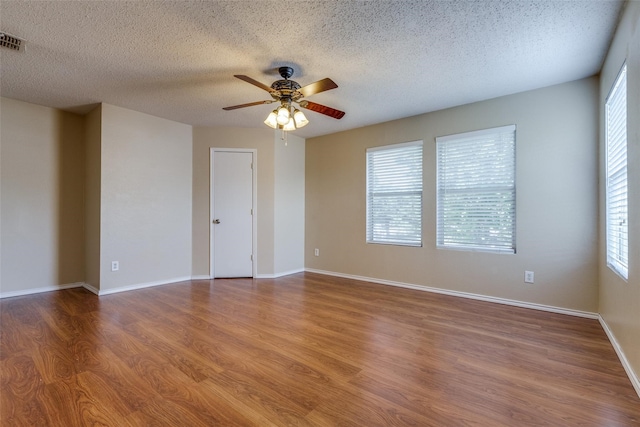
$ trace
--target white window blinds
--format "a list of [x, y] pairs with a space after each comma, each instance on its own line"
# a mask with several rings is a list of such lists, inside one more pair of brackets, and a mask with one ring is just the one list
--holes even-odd
[[627, 90], [626, 67], [625, 63], [607, 99], [605, 109], [606, 143], [606, 231], [607, 265], [624, 278], [628, 280], [628, 222], [627, 175]]
[[437, 246], [444, 248], [515, 253], [516, 194], [515, 189], [515, 125], [501, 127], [436, 138], [437, 154]]
[[423, 156], [423, 144], [421, 140], [415, 142], [405, 143], [367, 149], [366, 155], [367, 165], [367, 204], [366, 239], [367, 243], [376, 243], [415, 246], [422, 246], [422, 194], [423, 178], [422, 174]]

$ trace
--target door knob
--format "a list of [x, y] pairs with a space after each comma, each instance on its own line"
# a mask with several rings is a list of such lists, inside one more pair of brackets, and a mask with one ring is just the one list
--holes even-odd
[[213, 224], [220, 224], [220, 220], [218, 219], [214, 219], [213, 222]]

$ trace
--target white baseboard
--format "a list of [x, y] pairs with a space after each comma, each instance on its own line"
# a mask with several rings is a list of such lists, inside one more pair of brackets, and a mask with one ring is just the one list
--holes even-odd
[[[298, 269], [279, 273], [271, 274], [258, 274], [254, 277], [257, 279], [272, 279], [281, 277], [293, 274], [304, 272], [305, 270], [304, 268]], [[192, 276], [190, 280], [214, 280], [210, 276], [204, 275], [200, 275], [196, 276]]]
[[52, 286], [36, 288], [14, 291], [4, 292], [0, 292], [0, 299], [7, 298], [36, 294], [39, 293], [56, 291], [61, 290], [82, 287], [86, 284], [80, 282], [65, 284], [56, 286]]
[[632, 368], [624, 353], [615, 336], [602, 316], [598, 314], [598, 319], [614, 349], [634, 388], [640, 398], [640, 380]]
[[306, 271], [308, 271], [303, 268], [299, 269], [298, 269], [272, 274], [258, 274], [256, 275], [256, 279], [272, 279], [290, 275], [300, 273]]
[[97, 295], [101, 296], [128, 291], [169, 284], [192, 280], [192, 276], [186, 276], [184, 277], [179, 277], [166, 280], [150, 282], [125, 286], [104, 290], [100, 289]]
[[[82, 287], [99, 296], [145, 288], [193, 280], [212, 280], [210, 276], [204, 275], [198, 275], [196, 276], [189, 276], [174, 278], [166, 280], [130, 285], [106, 290], [98, 289], [93, 286], [83, 282], [36, 288], [14, 291], [4, 292], [0, 292], [0, 299], [22, 296], [67, 289]], [[276, 278], [288, 275], [304, 272], [304, 268], [280, 273], [268, 275], [259, 275], [255, 278]]]
[[82, 286], [87, 290], [94, 294], [99, 296], [99, 290], [90, 284], [84, 283]]
[[598, 319], [598, 314], [596, 313], [570, 309], [540, 304], [483, 295], [444, 289], [439, 288], [374, 278], [345, 274], [328, 271], [312, 269], [307, 268], [305, 271], [321, 274], [369, 282], [386, 285], [411, 289], [442, 294], [483, 301], [550, 312], [592, 319]]

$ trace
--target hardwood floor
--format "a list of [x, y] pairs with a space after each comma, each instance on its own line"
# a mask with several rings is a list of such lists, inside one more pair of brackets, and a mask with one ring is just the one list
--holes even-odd
[[623, 426], [640, 425], [640, 401], [598, 321], [307, 273], [271, 280], [243, 279], [187, 282], [98, 297], [81, 288], [1, 300], [0, 368], [1, 372], [0, 425], [5, 426], [368, 426]]

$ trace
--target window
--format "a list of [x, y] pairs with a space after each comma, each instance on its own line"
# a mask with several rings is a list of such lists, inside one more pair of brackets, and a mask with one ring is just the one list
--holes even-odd
[[515, 253], [515, 125], [501, 127], [436, 138], [437, 160], [437, 247], [443, 248]]
[[607, 265], [624, 278], [628, 280], [628, 208], [627, 185], [627, 96], [626, 67], [625, 63], [616, 80], [606, 101], [605, 111], [606, 145], [606, 239]]
[[422, 174], [423, 156], [423, 141], [417, 141], [367, 149], [366, 155], [367, 161], [367, 209], [366, 242], [371, 243], [390, 244], [412, 246], [422, 246], [422, 192], [423, 178]]

